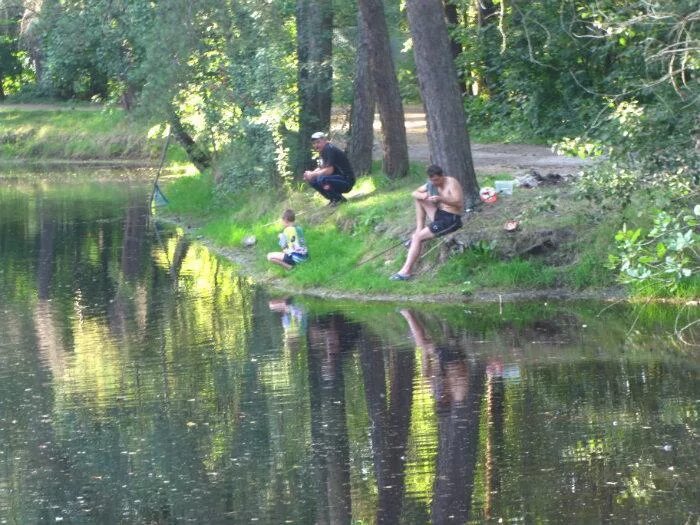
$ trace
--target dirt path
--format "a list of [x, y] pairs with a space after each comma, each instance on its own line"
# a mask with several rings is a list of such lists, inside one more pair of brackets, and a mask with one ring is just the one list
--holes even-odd
[[[562, 175], [570, 175], [578, 173], [588, 162], [581, 159], [555, 155], [548, 146], [520, 144], [480, 144], [472, 143], [472, 152], [475, 168], [478, 174], [487, 175], [501, 173], [520, 175], [536, 170], [542, 174], [555, 173]], [[404, 107], [408, 146], [411, 160], [427, 163], [430, 161], [425, 114], [420, 106], [408, 105]], [[382, 158], [381, 135], [381, 125], [377, 117], [374, 123], [375, 135], [373, 158], [378, 159]], [[336, 120], [333, 128], [347, 129], [347, 115], [339, 109], [334, 111]]]

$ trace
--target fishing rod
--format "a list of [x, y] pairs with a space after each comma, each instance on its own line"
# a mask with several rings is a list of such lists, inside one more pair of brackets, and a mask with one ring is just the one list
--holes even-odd
[[357, 268], [383, 255], [391, 250], [396, 248], [401, 245], [406, 243], [409, 240], [403, 239], [398, 242], [392, 245], [386, 249], [375, 255], [366, 260], [362, 261], [354, 267]]
[[158, 170], [155, 179], [153, 183], [153, 187], [150, 198], [148, 202], [150, 207], [152, 205], [155, 195], [158, 190], [157, 184], [163, 167], [167, 151], [171, 137], [171, 134], [169, 130], [166, 140], [162, 153]]

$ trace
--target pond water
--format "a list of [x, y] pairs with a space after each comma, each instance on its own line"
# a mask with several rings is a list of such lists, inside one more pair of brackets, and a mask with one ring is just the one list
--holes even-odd
[[60, 185], [35, 177], [0, 180], [0, 523], [256, 523], [341, 524], [345, 523], [632, 522], [695, 523], [699, 520], [699, 350], [680, 343], [672, 331], [698, 317], [698, 310], [591, 303], [529, 303], [455, 306], [366, 304], [280, 296], [257, 285], [179, 231], [149, 219], [146, 183], [95, 181], [80, 176]]

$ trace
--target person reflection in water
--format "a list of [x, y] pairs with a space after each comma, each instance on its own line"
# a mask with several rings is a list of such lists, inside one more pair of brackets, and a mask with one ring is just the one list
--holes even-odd
[[296, 349], [296, 345], [305, 334], [306, 326], [306, 313], [303, 307], [294, 303], [292, 299], [288, 297], [279, 299], [272, 299], [268, 302], [268, 306], [271, 311], [281, 314], [281, 321], [284, 332], [284, 350], [289, 350]]
[[478, 359], [468, 361], [463, 350], [454, 344], [436, 345], [428, 335], [419, 318], [410, 310], [403, 309], [400, 313], [407, 322], [413, 339], [421, 351], [423, 375], [428, 381], [436, 402], [436, 410], [438, 418], [438, 446], [436, 472], [431, 510], [431, 524], [454, 523], [466, 523], [469, 518], [472, 497], [479, 429], [478, 425], [479, 406], [484, 390], [485, 368]]

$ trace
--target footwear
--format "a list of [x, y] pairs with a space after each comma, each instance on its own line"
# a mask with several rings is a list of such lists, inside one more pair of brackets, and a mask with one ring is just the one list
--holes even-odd
[[389, 279], [393, 281], [407, 281], [409, 280], [413, 277], [409, 275], [403, 275], [398, 272], [392, 275], [391, 275]]

